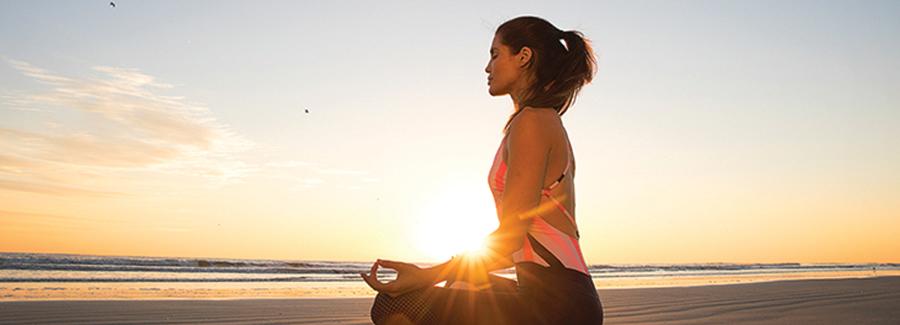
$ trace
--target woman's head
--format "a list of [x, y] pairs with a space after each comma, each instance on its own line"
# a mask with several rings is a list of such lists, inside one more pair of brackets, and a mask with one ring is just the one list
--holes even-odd
[[536, 17], [524, 16], [512, 19], [502, 24], [497, 28], [491, 48], [491, 58], [485, 70], [489, 75], [490, 94], [494, 96], [510, 94], [519, 107], [553, 107], [561, 116], [574, 101], [581, 88], [592, 80], [597, 65], [590, 44], [579, 31], [562, 31], [543, 19]]

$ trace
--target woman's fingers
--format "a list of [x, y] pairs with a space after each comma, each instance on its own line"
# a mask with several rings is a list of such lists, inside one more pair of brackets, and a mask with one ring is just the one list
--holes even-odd
[[374, 263], [370, 270], [370, 274], [366, 275], [365, 273], [359, 273], [364, 280], [369, 286], [377, 291], [383, 291], [386, 285], [380, 282], [377, 278], [377, 274], [378, 264]]
[[378, 280], [373, 277], [367, 277], [363, 274], [363, 278], [370, 287], [377, 291], [382, 292], [384, 289], [384, 284], [380, 283]]
[[379, 281], [377, 277], [377, 273], [379, 264], [374, 262], [370, 270], [370, 274], [360, 273], [360, 275], [367, 284], [372, 288], [377, 291], [386, 293], [391, 295], [395, 297], [400, 290], [396, 281], [390, 281], [386, 283]]
[[[377, 291], [395, 297], [418, 287], [415, 282], [416, 281], [414, 273], [407, 273], [417, 271], [418, 267], [413, 264], [403, 262], [379, 259], [373, 264], [369, 276], [364, 273], [360, 273], [361, 277], [365, 280], [368, 285]], [[393, 269], [397, 271], [397, 279], [384, 283], [380, 282], [377, 277], [377, 271], [379, 266]], [[407, 275], [403, 278], [401, 274]]]

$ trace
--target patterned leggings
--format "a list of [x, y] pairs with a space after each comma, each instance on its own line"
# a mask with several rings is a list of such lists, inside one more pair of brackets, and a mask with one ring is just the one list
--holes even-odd
[[528, 237], [537, 254], [546, 260], [550, 268], [528, 262], [515, 264], [517, 281], [493, 275], [489, 276], [490, 288], [476, 291], [439, 287], [429, 287], [394, 297], [379, 293], [371, 309], [371, 318], [376, 325], [397, 323], [408, 324], [497, 324], [603, 324], [602, 305], [591, 277], [578, 271], [568, 269], [542, 245], [529, 235]]
[[542, 288], [532, 286], [520, 287], [517, 281], [490, 274], [491, 288], [477, 291], [439, 287], [429, 287], [394, 297], [379, 292], [371, 309], [371, 318], [376, 325], [387, 324], [489, 324], [602, 324], [603, 320], [602, 306], [592, 280], [576, 271], [561, 271], [556, 268], [552, 269], [529, 263], [517, 266], [519, 279], [536, 279], [535, 274], [548, 285]]
[[525, 302], [518, 292], [516, 281], [494, 275], [490, 275], [491, 288], [480, 290], [471, 290], [440, 287], [431, 287], [410, 292], [400, 296], [394, 297], [381, 293], [377, 295], [371, 310], [371, 317], [373, 322], [378, 325], [396, 323], [400, 320], [405, 320], [401, 324], [411, 323], [416, 324], [522, 324], [521, 319], [513, 318], [527, 309], [523, 307]]

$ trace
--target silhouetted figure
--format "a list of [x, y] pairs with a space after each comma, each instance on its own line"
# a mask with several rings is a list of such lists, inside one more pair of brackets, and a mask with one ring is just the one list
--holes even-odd
[[109, 5], [113, 8], [117, 7], [115, 6], [117, 5], [113, 2], [110, 2]]
[[308, 115], [309, 111], [308, 109], [307, 109], [305, 109], [305, 113], [307, 113]]
[[[369, 274], [359, 273], [363, 280], [377, 292], [369, 314], [374, 325], [392, 324], [399, 322], [415, 324], [522, 324], [546, 325], [567, 324], [603, 324], [603, 310], [593, 277], [580, 249], [578, 229], [574, 215], [573, 152], [560, 117], [571, 105], [580, 89], [592, 80], [597, 62], [590, 43], [580, 31], [561, 30], [542, 18], [523, 15], [501, 24], [494, 33], [490, 48], [491, 57], [484, 69], [489, 95], [494, 96], [510, 95], [514, 110], [503, 129], [504, 139], [498, 146], [488, 175], [489, 187], [497, 208], [498, 230], [485, 237], [485, 247], [489, 254], [459, 254], [444, 263], [425, 268], [409, 263], [379, 259], [374, 262]], [[548, 209], [537, 215], [529, 214], [527, 224], [519, 213], [539, 207], [516, 200], [503, 202], [504, 190], [536, 199], [546, 197], [560, 209]], [[396, 270], [396, 278], [386, 283], [378, 278], [379, 267]], [[515, 266], [516, 279], [510, 279], [490, 272]], [[546, 176], [557, 176], [556, 181], [546, 188], [542, 182], [521, 182], [526, 179], [542, 179]], [[512, 159], [507, 167], [507, 157], [533, 154], [544, 159]], [[531, 141], [535, 131], [551, 140]], [[541, 174], [527, 175], [540, 169]], [[445, 281], [444, 287], [434, 286]]]

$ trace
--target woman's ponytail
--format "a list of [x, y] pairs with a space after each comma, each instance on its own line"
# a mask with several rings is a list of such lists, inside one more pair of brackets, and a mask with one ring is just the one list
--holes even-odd
[[566, 96], [566, 100], [560, 109], [564, 111], [573, 104], [578, 93], [582, 87], [592, 81], [596, 65], [596, 62], [590, 45], [581, 32], [571, 30], [561, 32], [562, 39], [565, 43], [566, 53], [562, 57], [561, 64], [556, 81], [559, 85], [560, 90], [567, 90], [571, 92], [571, 96]]

